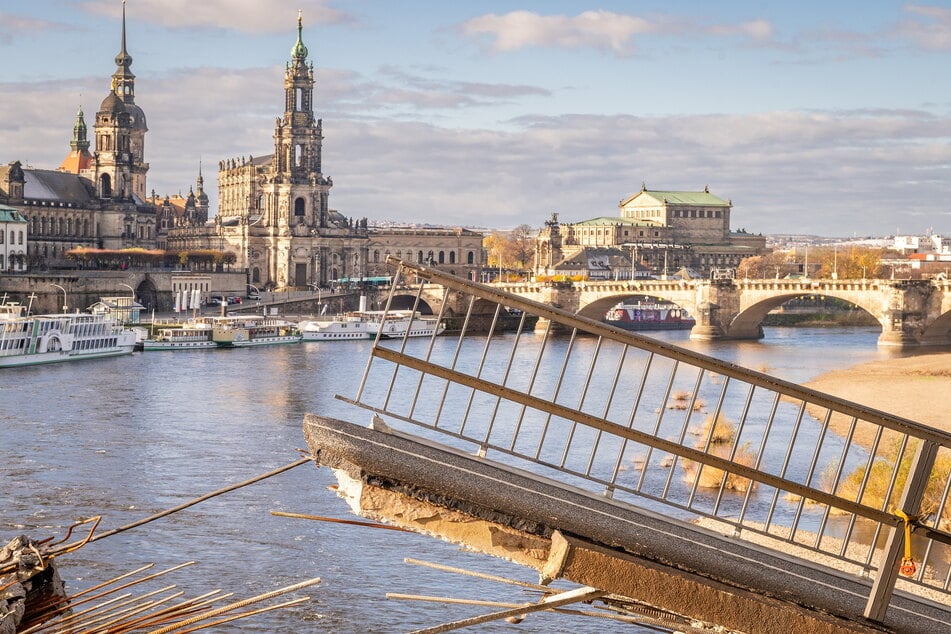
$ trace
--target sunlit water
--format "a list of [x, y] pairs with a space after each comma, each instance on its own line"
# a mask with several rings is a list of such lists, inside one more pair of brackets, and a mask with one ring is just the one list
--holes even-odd
[[[0, 375], [0, 476], [0, 540], [23, 533], [35, 538], [60, 537], [72, 522], [92, 515], [103, 514], [102, 530], [114, 528], [298, 459], [304, 413], [313, 412], [364, 424], [370, 415], [333, 398], [335, 394], [353, 397], [368, 356], [369, 341], [311, 343], [235, 350], [137, 353], [121, 358], [2, 371]], [[485, 612], [485, 608], [387, 600], [385, 592], [530, 602], [538, 597], [518, 588], [405, 564], [403, 558], [421, 559], [534, 582], [534, 572], [419, 535], [271, 516], [273, 510], [352, 518], [344, 502], [326, 488], [334, 482], [330, 471], [306, 465], [136, 529], [99, 541], [60, 559], [61, 572], [71, 593], [151, 562], [159, 569], [194, 560], [197, 564], [165, 578], [193, 597], [218, 587], [243, 598], [318, 576], [323, 582], [305, 592], [314, 599], [303, 606], [230, 624], [217, 631], [269, 631], [388, 632], [407, 631]], [[824, 372], [895, 354], [876, 348], [877, 330], [865, 328], [810, 329], [771, 328], [762, 342], [702, 343], [689, 341], [687, 332], [656, 333], [659, 337], [697, 351], [800, 383]], [[606, 624], [592, 619], [539, 614], [517, 626], [521, 632], [563, 631], [602, 632]], [[511, 631], [511, 624], [481, 625], [479, 631]]]

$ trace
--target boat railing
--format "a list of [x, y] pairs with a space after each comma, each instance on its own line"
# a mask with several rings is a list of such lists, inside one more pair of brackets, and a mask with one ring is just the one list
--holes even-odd
[[[874, 579], [866, 603], [866, 617], [880, 620], [898, 580], [951, 597], [951, 435], [933, 428], [557, 308], [432, 269], [390, 258], [397, 282], [409, 278], [417, 281], [414, 312], [427, 298], [439, 297], [439, 321], [450, 313], [461, 326], [454, 337], [392, 343], [375, 342], [355, 397], [337, 397], [386, 417], [387, 424], [413, 424], [424, 435], [624, 505], [650, 509], [688, 521], [703, 522], [781, 550]], [[522, 311], [515, 332], [501, 327], [506, 308]], [[386, 309], [397, 291], [391, 290]]]

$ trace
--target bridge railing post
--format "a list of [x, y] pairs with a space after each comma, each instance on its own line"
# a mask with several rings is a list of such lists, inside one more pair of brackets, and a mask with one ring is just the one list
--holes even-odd
[[[886, 611], [897, 580], [905, 537], [904, 524], [900, 524], [891, 528], [887, 538], [882, 557], [866, 606], [864, 616], [875, 621], [882, 621]], [[898, 508], [907, 518], [918, 514], [932, 471], [934, 467], [939, 446], [932, 441], [922, 441], [918, 446], [909, 469], [909, 473]], [[896, 463], [895, 468], [900, 468]]]

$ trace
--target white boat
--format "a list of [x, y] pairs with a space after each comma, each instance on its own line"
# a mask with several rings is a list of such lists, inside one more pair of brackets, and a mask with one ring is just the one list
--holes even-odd
[[380, 339], [412, 337], [429, 337], [441, 334], [445, 329], [445, 325], [435, 317], [422, 315], [418, 312], [404, 311], [368, 311], [363, 313], [363, 317], [366, 323], [366, 327], [371, 337], [375, 338], [379, 334]]
[[206, 319], [212, 324], [212, 340], [220, 347], [246, 347], [290, 343], [299, 343], [302, 339], [301, 332], [294, 323], [284, 320], [251, 315], [242, 316], [210, 317]]
[[53, 315], [24, 316], [21, 308], [18, 315], [14, 315], [12, 310], [3, 311], [3, 316], [0, 320], [0, 368], [16, 367], [132, 354], [136, 342], [136, 333], [119, 325], [109, 316], [84, 313]]
[[372, 337], [367, 328], [367, 323], [360, 313], [351, 313], [343, 315], [336, 315], [323, 319], [301, 321], [298, 325], [302, 335], [303, 341], [332, 341], [362, 339], [368, 339]]
[[145, 339], [143, 343], [143, 350], [147, 351], [164, 350], [189, 350], [212, 349], [219, 347], [217, 343], [212, 339], [212, 324], [205, 322], [190, 322], [177, 327], [160, 328], [155, 336]]

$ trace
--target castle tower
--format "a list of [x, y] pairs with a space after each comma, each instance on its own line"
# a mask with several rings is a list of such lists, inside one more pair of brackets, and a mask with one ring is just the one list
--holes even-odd
[[89, 151], [90, 144], [87, 137], [87, 126], [84, 120], [84, 114], [81, 106], [78, 111], [76, 120], [73, 130], [73, 137], [70, 143], [71, 150], [57, 170], [77, 174], [81, 174], [89, 169], [93, 162], [93, 158]]
[[199, 172], [196, 183], [195, 198], [196, 196], [196, 223], [202, 225], [208, 220], [209, 204], [209, 198], [203, 189], [204, 181], [200, 162], [199, 168]]
[[120, 200], [127, 200], [136, 197], [143, 202], [146, 198], [146, 175], [149, 166], [144, 161], [144, 143], [147, 127], [145, 115], [141, 108], [134, 103], [135, 77], [131, 70], [132, 58], [126, 50], [126, 27], [125, 4], [123, 1], [121, 47], [115, 59], [116, 69], [113, 74], [110, 92], [102, 103], [96, 117], [96, 132], [95, 181], [99, 197]]

